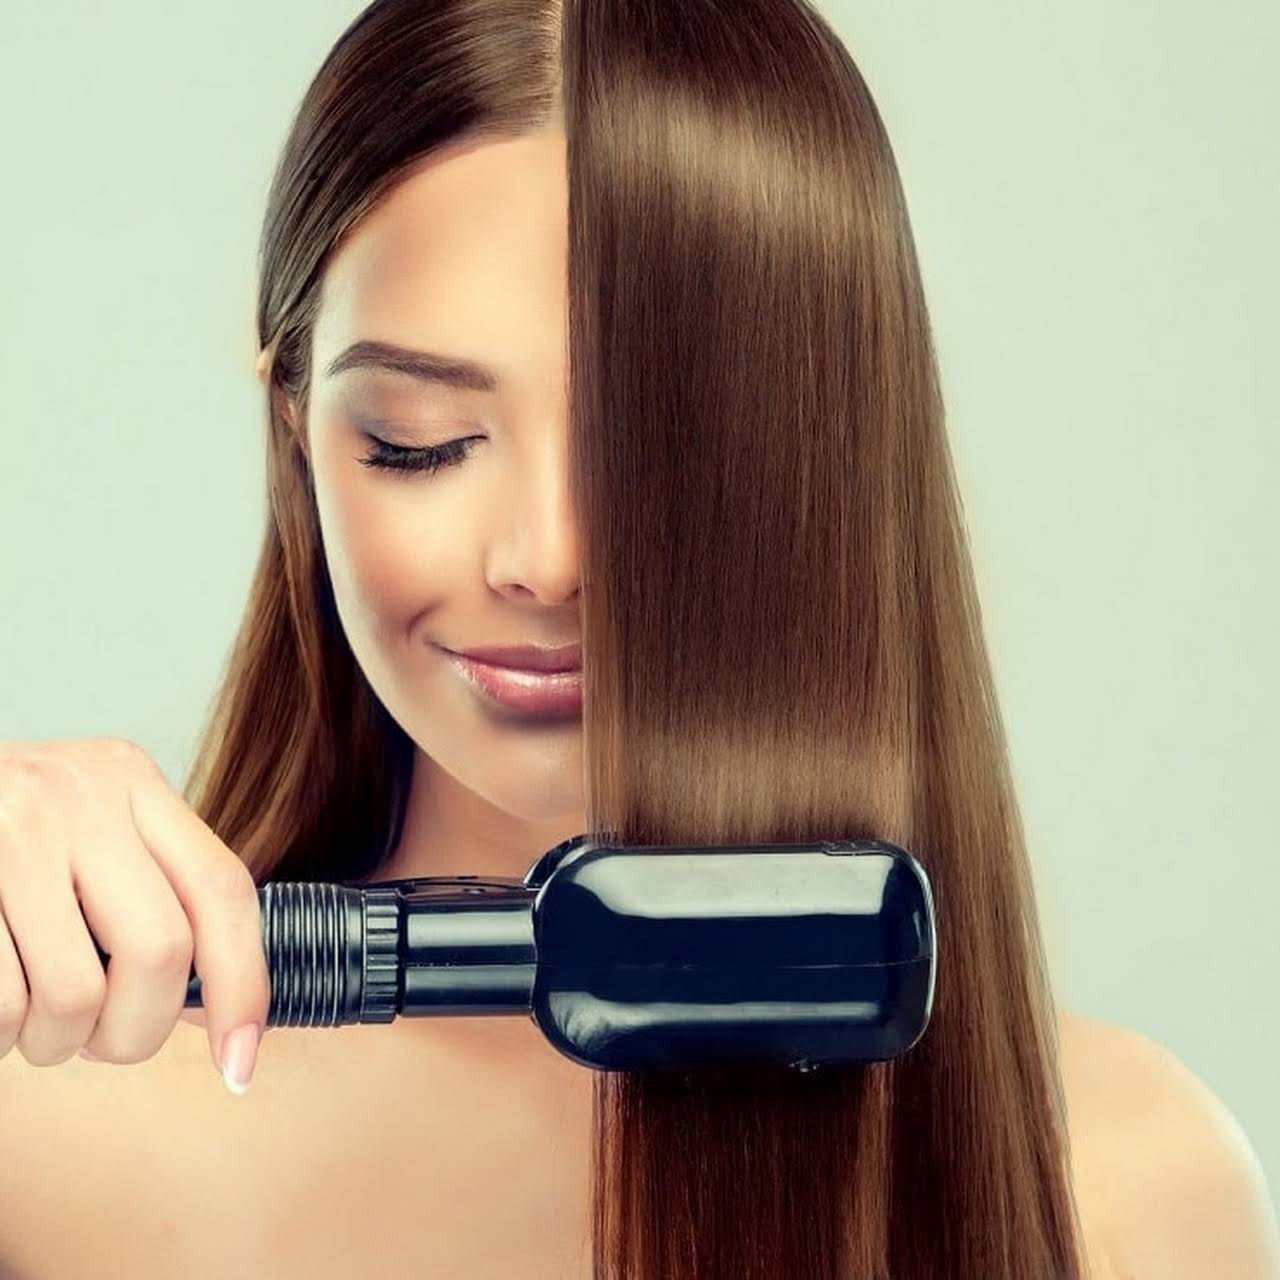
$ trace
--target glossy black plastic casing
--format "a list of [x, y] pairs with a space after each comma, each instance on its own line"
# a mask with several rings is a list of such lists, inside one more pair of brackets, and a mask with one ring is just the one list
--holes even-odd
[[726, 847], [612, 846], [577, 837], [548, 852], [526, 875], [525, 885], [537, 889], [532, 915], [537, 964], [530, 1013], [553, 1045], [568, 1056], [597, 1070], [675, 1068], [712, 1063], [775, 1062], [801, 1067], [889, 1059], [906, 1051], [923, 1033], [931, 1011], [936, 969], [933, 903], [927, 876], [907, 851], [882, 841], [824, 842], [810, 846], [767, 844]]

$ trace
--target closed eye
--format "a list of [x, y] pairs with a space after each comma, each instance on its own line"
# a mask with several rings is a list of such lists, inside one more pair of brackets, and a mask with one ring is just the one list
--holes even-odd
[[371, 444], [371, 453], [358, 460], [365, 466], [401, 472], [434, 472], [459, 463], [469, 456], [471, 445], [484, 439], [481, 437], [470, 437], [448, 442], [442, 445], [411, 448], [393, 445], [375, 436], [364, 433]]

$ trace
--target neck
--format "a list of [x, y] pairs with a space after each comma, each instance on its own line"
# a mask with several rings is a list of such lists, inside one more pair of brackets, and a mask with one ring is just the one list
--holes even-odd
[[376, 880], [467, 875], [521, 878], [544, 852], [572, 836], [588, 830], [584, 812], [571, 810], [552, 819], [528, 819], [501, 809], [460, 782], [419, 750], [415, 754], [412, 782], [400, 839], [390, 859], [377, 870]]

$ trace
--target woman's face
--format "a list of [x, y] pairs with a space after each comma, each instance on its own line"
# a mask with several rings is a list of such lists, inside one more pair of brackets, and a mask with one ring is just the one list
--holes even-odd
[[[354, 655], [382, 703], [418, 746], [417, 772], [455, 789], [458, 782], [483, 803], [529, 824], [533, 853], [582, 828], [581, 715], [534, 721], [497, 708], [476, 691], [441, 647], [456, 651], [492, 646], [560, 646], [580, 641], [578, 546], [567, 481], [567, 200], [565, 135], [554, 128], [509, 140], [454, 144], [419, 166], [357, 227], [327, 267], [315, 335], [306, 433], [326, 555], [339, 614]], [[329, 366], [357, 342], [375, 342], [477, 363], [491, 370], [492, 386], [456, 386], [374, 366], [329, 373]], [[466, 440], [461, 461], [432, 472], [386, 470], [361, 462], [376, 451], [370, 435], [409, 449]]]

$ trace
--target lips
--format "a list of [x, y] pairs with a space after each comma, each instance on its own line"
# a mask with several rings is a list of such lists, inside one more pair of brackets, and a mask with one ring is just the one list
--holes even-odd
[[[565, 669], [536, 670], [520, 669], [480, 660], [471, 655], [445, 650], [449, 659], [477, 693], [490, 704], [531, 716], [558, 718], [580, 718], [583, 705], [583, 673], [580, 666]], [[542, 650], [541, 661], [564, 664], [573, 655], [551, 658]], [[529, 653], [525, 651], [522, 661], [530, 661]]]
[[474, 661], [511, 670], [552, 673], [580, 670], [582, 663], [582, 647], [580, 642], [556, 648], [529, 646], [474, 648], [470, 650], [446, 651]]

